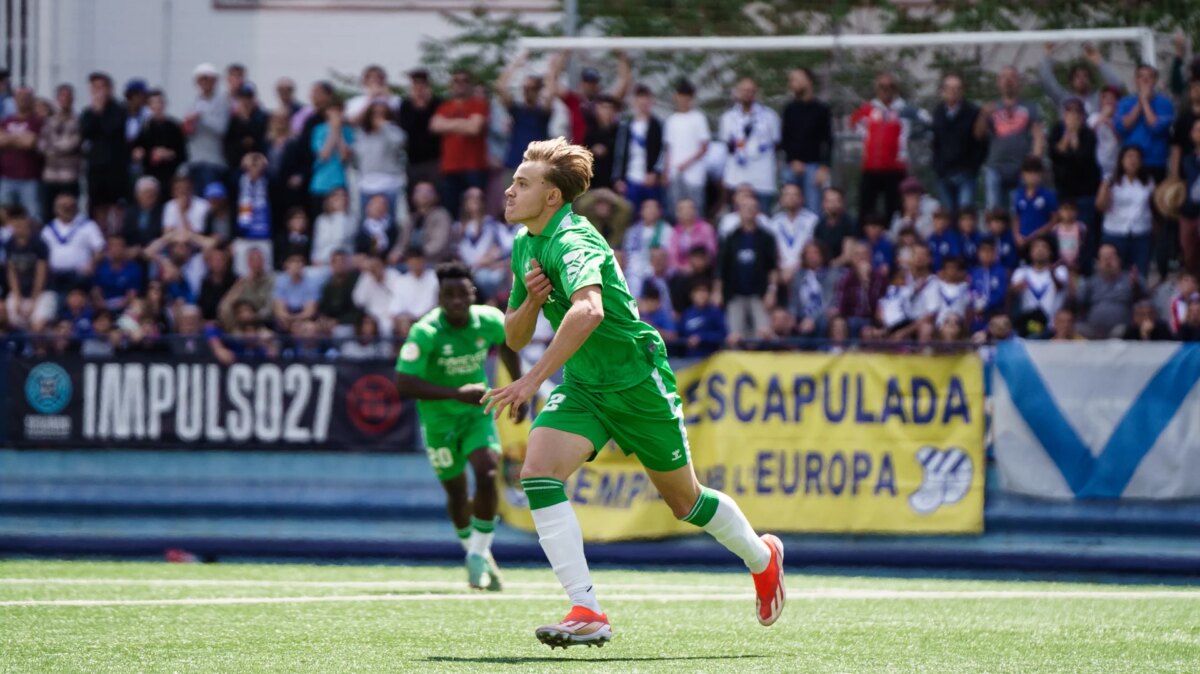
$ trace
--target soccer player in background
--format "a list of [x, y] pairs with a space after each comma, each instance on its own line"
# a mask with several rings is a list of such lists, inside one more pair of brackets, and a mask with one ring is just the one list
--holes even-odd
[[[482, 397], [487, 389], [485, 365], [490, 348], [499, 346], [499, 356], [514, 381], [521, 377], [519, 357], [505, 345], [504, 316], [495, 307], [475, 305], [476, 291], [469, 269], [458, 261], [438, 266], [439, 304], [413, 324], [397, 362], [397, 385], [401, 396], [416, 399], [423, 437], [430, 463], [446, 491], [448, 512], [465, 550], [469, 585], [476, 589], [501, 590], [501, 579], [490, 549], [494, 533], [498, 501], [496, 478], [500, 445], [494, 421], [482, 410]], [[475, 494], [470, 499], [465, 468], [470, 462], [475, 478]], [[523, 418], [525, 408], [516, 409], [517, 418]]]
[[530, 144], [506, 194], [506, 220], [526, 226], [515, 237], [512, 255], [514, 282], [505, 319], [508, 346], [517, 351], [531, 341], [539, 313], [544, 312], [557, 334], [533, 369], [510, 385], [488, 392], [486, 411], [499, 415], [527, 403], [550, 375], [565, 366], [563, 383], [555, 388], [533, 424], [521, 478], [542, 547], [573, 606], [562, 622], [537, 628], [536, 638], [550, 646], [601, 645], [611, 639], [612, 629], [596, 598], [584, 552], [581, 529], [564, 489], [564, 481], [613, 438], [625, 454], [635, 454], [676, 518], [702, 528], [745, 562], [753, 575], [757, 596], [757, 618], [762, 625], [773, 625], [784, 607], [783, 544], [773, 535], [758, 536], [731, 497], [699, 484], [692, 465], [680, 399], [663, 341], [655, 329], [640, 320], [633, 296], [608, 244], [587, 219], [572, 212], [571, 202], [587, 190], [592, 174], [591, 152], [559, 138]]

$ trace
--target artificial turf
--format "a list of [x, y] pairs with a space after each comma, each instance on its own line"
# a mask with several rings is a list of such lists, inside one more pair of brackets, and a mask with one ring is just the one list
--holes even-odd
[[750, 577], [740, 573], [601, 570], [594, 574], [599, 597], [616, 631], [614, 641], [601, 649], [550, 650], [533, 639], [534, 627], [558, 620], [569, 607], [547, 568], [506, 569], [504, 593], [469, 593], [462, 568], [418, 566], [346, 566], [0, 561], [0, 672], [475, 672], [1070, 672], [1200, 672], [1200, 590], [1187, 587], [951, 579], [915, 579], [789, 574], [789, 605], [775, 627], [762, 628], [755, 622]]

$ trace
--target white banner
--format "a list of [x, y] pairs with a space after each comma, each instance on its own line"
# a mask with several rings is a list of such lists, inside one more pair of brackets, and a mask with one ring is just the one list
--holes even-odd
[[998, 346], [993, 374], [993, 405], [994, 451], [1004, 490], [1033, 496], [1064, 499], [1176, 499], [1200, 497], [1200, 344], [1111, 342], [1008, 342]]

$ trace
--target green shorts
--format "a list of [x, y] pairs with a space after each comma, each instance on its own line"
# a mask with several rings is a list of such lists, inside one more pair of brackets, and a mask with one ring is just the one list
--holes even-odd
[[681, 398], [677, 393], [675, 375], [665, 361], [660, 361], [647, 379], [634, 387], [617, 392], [593, 393], [579, 385], [566, 382], [557, 386], [533, 422], [533, 427], [548, 427], [582, 436], [591, 441], [597, 453], [611, 438], [625, 454], [635, 454], [645, 468], [656, 471], [670, 471], [687, 465], [690, 460], [690, 451], [684, 423]]
[[453, 419], [440, 419], [429, 424], [421, 423], [421, 430], [428, 458], [439, 480], [444, 481], [456, 478], [462, 474], [468, 462], [469, 455], [482, 447], [498, 453], [501, 449], [499, 438], [493, 419], [489, 416], [482, 413]]

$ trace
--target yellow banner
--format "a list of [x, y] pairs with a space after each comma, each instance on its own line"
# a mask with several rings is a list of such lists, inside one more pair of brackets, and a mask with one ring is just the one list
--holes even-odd
[[[693, 463], [701, 483], [732, 495], [758, 530], [781, 532], [975, 533], [983, 529], [984, 458], [984, 398], [981, 361], [973, 354], [937, 356], [856, 354], [833, 355], [723, 352], [676, 374], [683, 398]], [[567, 481], [566, 489], [588, 540], [605, 541], [695, 533], [695, 527], [674, 520], [635, 458], [608, 447]], [[518, 479], [525, 429], [501, 426], [505, 449], [501, 513], [506, 522], [523, 529], [534, 530]]]

